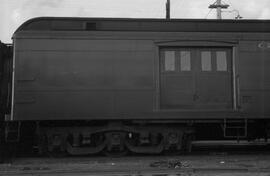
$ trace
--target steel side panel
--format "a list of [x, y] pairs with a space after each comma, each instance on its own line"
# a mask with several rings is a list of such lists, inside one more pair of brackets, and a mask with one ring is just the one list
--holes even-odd
[[[73, 40], [63, 40], [57, 41], [57, 45], [62, 45], [62, 49], [47, 50], [47, 45], [51, 46], [55, 45], [54, 40], [47, 41], [43, 43], [42, 39], [32, 40], [28, 43], [27, 38], [19, 41], [21, 47], [17, 47], [16, 54], [16, 73], [15, 77], [16, 85], [14, 95], [14, 120], [19, 120], [62, 119], [90, 118], [94, 116], [106, 116], [109, 114], [116, 114], [138, 112], [142, 113], [153, 111], [153, 100], [155, 87], [154, 78], [154, 49], [153, 44], [147, 41], [130, 41], [121, 40], [89, 41], [80, 43], [85, 50], [83, 51], [73, 50], [70, 48], [65, 48], [65, 46], [72, 46]], [[39, 45], [38, 50], [30, 48], [35, 45]], [[80, 44], [78, 41], [74, 43], [74, 47]], [[24, 40], [26, 44], [31, 46], [23, 46]], [[147, 46], [146, 48], [141, 46]]]
[[240, 96], [241, 110], [242, 111], [251, 116], [253, 116], [269, 118], [270, 114], [270, 68], [269, 70], [270, 64], [270, 49], [268, 49], [258, 47], [260, 42], [254, 41], [240, 41], [239, 58], [240, 92], [241, 92]]
[[[30, 39], [24, 38], [17, 38], [14, 43], [16, 46], [15, 53], [16, 57], [14, 83], [14, 95], [13, 120], [20, 120], [74, 119], [78, 119], [137, 118], [165, 118], [169, 119], [192, 118], [224, 118], [233, 116], [231, 113], [219, 111], [207, 112], [196, 112], [158, 111], [155, 100], [157, 95], [155, 75], [155, 70], [158, 66], [156, 60], [155, 50], [156, 44], [152, 39], [144, 40], [142, 35], [138, 41], [134, 34], [131, 40], [118, 39], [115, 35], [110, 39], [93, 41], [80, 38], [69, 39], [67, 36], [63, 40], [59, 38], [54, 40], [48, 39], [44, 36]], [[236, 68], [237, 72], [236, 76], [239, 76], [239, 91], [235, 97], [239, 97], [239, 108], [240, 112], [236, 116], [240, 114], [244, 117], [251, 118], [270, 118], [270, 76], [269, 67], [270, 49], [258, 49], [258, 45], [264, 38], [253, 35], [247, 35], [253, 41], [244, 41], [246, 34], [239, 34], [241, 40], [237, 45], [237, 63]], [[215, 40], [223, 38], [216, 33], [206, 38]], [[201, 40], [207, 37], [203, 34], [196, 34]], [[227, 39], [235, 39], [231, 34], [226, 34]], [[112, 59], [116, 59], [119, 64], [115, 64]], [[162, 40], [166, 40], [165, 34], [163, 34]], [[187, 33], [192, 38], [193, 33]], [[168, 38], [171, 39], [173, 35]], [[94, 44], [98, 41], [97, 45]]]

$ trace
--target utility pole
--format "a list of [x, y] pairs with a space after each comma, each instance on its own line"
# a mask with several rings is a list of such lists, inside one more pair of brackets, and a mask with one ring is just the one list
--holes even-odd
[[170, 0], [167, 0], [166, 5], [166, 19], [170, 19]]
[[216, 8], [217, 12], [217, 19], [222, 19], [222, 17], [221, 12], [222, 14], [221, 9], [221, 0], [217, 0], [216, 3], [217, 1], [217, 10]]
[[226, 9], [230, 6], [227, 4], [223, 4], [222, 5], [221, 0], [217, 0], [215, 3], [211, 4], [208, 8], [212, 9], [216, 9], [217, 17], [217, 19], [222, 19], [222, 14], [221, 16], [222, 10], [222, 9]]

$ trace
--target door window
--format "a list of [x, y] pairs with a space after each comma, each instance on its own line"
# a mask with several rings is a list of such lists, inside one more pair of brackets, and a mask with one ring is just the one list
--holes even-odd
[[180, 67], [181, 71], [190, 71], [191, 69], [191, 55], [190, 51], [181, 51], [180, 54]]
[[216, 61], [217, 71], [227, 71], [227, 59], [226, 52], [224, 51], [217, 51], [216, 54], [216, 59], [217, 59]]
[[212, 70], [211, 57], [211, 52], [209, 51], [202, 51], [201, 54], [201, 67], [202, 71], [210, 71]]
[[162, 49], [160, 55], [161, 57], [160, 62], [161, 66], [160, 79], [160, 105], [161, 109], [214, 109], [212, 110], [221, 109], [231, 109], [233, 106], [232, 95], [231, 66], [232, 57], [231, 50], [227, 48], [213, 47], [206, 48], [206, 47], [199, 48], [191, 47], [189, 48], [185, 47], [173, 48], [171, 47], [166, 49]]
[[165, 71], [175, 71], [175, 51], [165, 51], [165, 62], [164, 60], [165, 64], [164, 64], [165, 66]]

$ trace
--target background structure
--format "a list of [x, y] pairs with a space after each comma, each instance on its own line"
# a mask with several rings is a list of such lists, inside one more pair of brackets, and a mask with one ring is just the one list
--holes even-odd
[[[166, 0], [0, 0], [0, 40], [3, 42], [11, 42], [11, 38], [13, 33], [19, 25], [30, 18], [42, 16], [57, 16], [80, 17], [115, 17], [138, 18], [165, 18], [165, 6]], [[237, 16], [237, 12], [234, 10], [238, 10], [241, 15], [244, 19], [270, 19], [270, 0], [250, 0], [246, 1], [232, 0], [223, 0], [222, 2], [230, 5], [229, 9], [225, 10], [230, 12], [223, 12], [221, 17], [225, 18], [233, 19]], [[215, 10], [209, 11], [208, 6], [216, 0], [171, 0], [171, 18], [208, 18], [206, 19], [216, 18]]]

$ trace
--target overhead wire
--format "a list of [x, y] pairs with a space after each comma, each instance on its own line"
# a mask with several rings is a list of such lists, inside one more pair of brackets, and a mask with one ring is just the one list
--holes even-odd
[[204, 18], [207, 19], [208, 15], [212, 12], [213, 9], [210, 9]]
[[[204, 19], [207, 19], [208, 15], [212, 12], [213, 8], [211, 8], [205, 16]], [[215, 1], [214, 4], [218, 2], [216, 1]]]
[[[230, 0], [226, 0], [229, 5], [234, 9], [233, 5]], [[223, 1], [223, 3], [224, 3], [224, 2]]]

